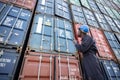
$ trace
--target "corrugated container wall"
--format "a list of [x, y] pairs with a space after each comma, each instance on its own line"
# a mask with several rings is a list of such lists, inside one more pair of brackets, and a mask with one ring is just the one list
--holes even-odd
[[18, 45], [18, 47], [23, 46], [24, 41], [26, 36], [27, 30], [28, 29], [31, 17], [31, 11], [21, 8], [11, 5], [5, 4], [0, 2], [1, 6], [0, 15], [0, 36], [1, 34], [0, 39], [0, 43], [4, 45], [12, 45], [17, 47]]

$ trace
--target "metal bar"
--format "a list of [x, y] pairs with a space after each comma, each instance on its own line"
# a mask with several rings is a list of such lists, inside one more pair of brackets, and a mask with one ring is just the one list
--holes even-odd
[[71, 78], [70, 73], [70, 68], [69, 57], [67, 55], [68, 67], [68, 72], [69, 76], [68, 79], [70, 80], [71, 79], [70, 76]]
[[50, 80], [52, 80], [52, 56], [50, 56]]
[[41, 67], [42, 55], [39, 57], [39, 61], [38, 72], [38, 80], [40, 80], [40, 74], [41, 68], [40, 70]]
[[19, 17], [22, 10], [22, 8], [21, 8], [18, 15], [17, 16], [16, 20], [13, 25], [8, 36], [7, 37], [7, 38], [4, 43], [4, 45], [6, 45], [9, 39], [12, 34], [12, 32], [18, 19], [18, 17]]
[[8, 10], [0, 22], [0, 26], [2, 24], [4, 19], [5, 19], [7, 15], [13, 6], [14, 5], [10, 6], [9, 10]]
[[58, 58], [59, 62], [59, 68], [60, 72], [59, 70], [60, 74], [60, 75], [57, 76], [60, 76], [60, 79], [58, 80], [61, 80], [61, 64], [60, 59], [60, 54]]

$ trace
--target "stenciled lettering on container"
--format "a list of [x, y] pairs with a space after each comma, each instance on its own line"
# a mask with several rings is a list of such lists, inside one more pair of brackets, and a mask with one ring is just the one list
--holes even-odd
[[7, 63], [12, 63], [14, 64], [16, 61], [17, 60], [13, 60], [13, 62], [12, 61], [11, 59], [7, 58], [0, 58], [0, 67], [5, 67]]

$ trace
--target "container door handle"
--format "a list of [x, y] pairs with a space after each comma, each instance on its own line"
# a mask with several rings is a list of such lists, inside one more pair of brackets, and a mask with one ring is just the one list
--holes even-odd
[[40, 74], [41, 66], [42, 56], [43, 55], [39, 56], [39, 61], [38, 72], [38, 80], [40, 80]]
[[58, 75], [60, 78], [60, 80], [61, 80], [61, 65], [60, 58], [60, 54], [58, 58], [59, 62], [59, 66], [60, 74]]
[[50, 80], [52, 80], [52, 56], [50, 56]]
[[67, 55], [68, 67], [68, 72], [69, 76], [68, 79], [71, 80], [71, 79], [70, 76], [71, 78], [70, 73], [70, 66], [69, 57]]

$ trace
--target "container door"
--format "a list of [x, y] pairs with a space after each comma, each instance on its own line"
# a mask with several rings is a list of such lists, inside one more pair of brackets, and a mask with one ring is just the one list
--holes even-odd
[[60, 52], [75, 53], [75, 47], [73, 43], [73, 33], [71, 23], [63, 19], [57, 18], [55, 20], [55, 44], [56, 42], [55, 49], [56, 51]]
[[56, 57], [56, 66], [55, 64], [56, 68], [56, 80], [82, 80], [81, 73], [80, 69], [79, 71], [78, 60], [74, 59], [76, 58], [72, 58], [69, 56], [58, 56], [60, 57]]
[[55, 14], [69, 20], [71, 20], [70, 15], [69, 6], [68, 8], [68, 3], [64, 2], [64, 0], [59, 0], [55, 1], [55, 7], [56, 5], [55, 10]]
[[[5, 49], [3, 50], [3, 49], [0, 49], [0, 53], [3, 54], [0, 56], [0, 78], [3, 78], [1, 80], [4, 79], [4, 80], [8, 80], [7, 77], [10, 78], [11, 77], [11, 80], [14, 77], [15, 74], [15, 71], [18, 63], [18, 60], [19, 60], [19, 54], [18, 53], [17, 54], [15, 50], [5, 50]], [[4, 76], [7, 76], [6, 78]], [[9, 80], [10, 80], [10, 79]]]
[[86, 19], [89, 25], [93, 26], [98, 28], [99, 27], [97, 22], [93, 14], [90, 10], [84, 8], [83, 10], [85, 14]]
[[22, 72], [19, 78], [19, 80], [53, 80], [54, 76], [54, 58], [51, 56], [45, 56], [41, 54], [40, 56], [32, 56], [28, 55], [30, 56], [25, 56], [25, 61], [21, 72]]
[[54, 49], [53, 40], [53, 17], [39, 14], [40, 15], [37, 15], [35, 16], [33, 25], [30, 38], [29, 39], [29, 45], [27, 46], [30, 46], [31, 50], [47, 52], [52, 51]]
[[36, 12], [39, 13], [45, 13], [49, 14], [54, 15], [54, 0], [39, 0], [37, 5]]
[[86, 21], [82, 10], [81, 7], [75, 6], [76, 5], [71, 5], [71, 7], [73, 18], [74, 22], [79, 23], [86, 24]]

